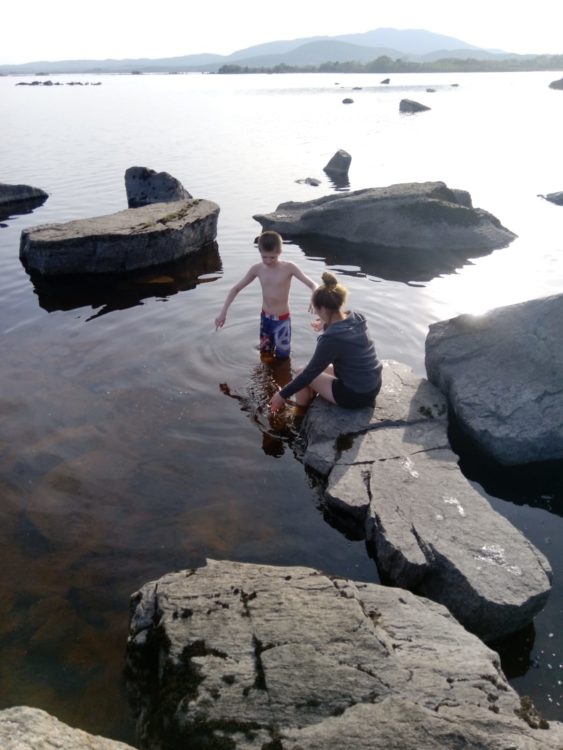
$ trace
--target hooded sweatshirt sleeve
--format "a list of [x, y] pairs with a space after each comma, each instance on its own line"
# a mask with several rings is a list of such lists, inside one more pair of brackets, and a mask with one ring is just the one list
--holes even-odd
[[316, 348], [312, 358], [300, 374], [295, 377], [290, 383], [280, 390], [280, 395], [285, 399], [289, 398], [297, 392], [308, 385], [333, 362], [335, 350], [334, 343], [329, 336], [323, 334], [318, 338]]

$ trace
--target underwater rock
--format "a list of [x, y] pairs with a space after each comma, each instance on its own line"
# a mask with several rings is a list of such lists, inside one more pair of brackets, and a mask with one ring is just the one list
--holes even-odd
[[138, 738], [141, 747], [216, 747], [246, 750], [282, 747], [286, 750], [391, 750], [432, 750], [457, 747], [498, 749], [554, 750], [563, 744], [563, 724], [544, 721], [509, 685], [501, 670], [498, 655], [461, 627], [441, 605], [399, 589], [328, 576], [316, 570], [302, 567], [280, 567], [209, 560], [205, 567], [172, 573], [143, 586], [133, 597], [128, 648], [128, 677], [138, 719]]

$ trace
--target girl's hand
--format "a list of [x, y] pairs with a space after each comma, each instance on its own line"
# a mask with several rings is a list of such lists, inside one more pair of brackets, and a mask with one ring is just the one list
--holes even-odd
[[285, 400], [278, 391], [270, 400], [270, 408], [273, 414], [275, 413], [284, 407], [285, 403]]

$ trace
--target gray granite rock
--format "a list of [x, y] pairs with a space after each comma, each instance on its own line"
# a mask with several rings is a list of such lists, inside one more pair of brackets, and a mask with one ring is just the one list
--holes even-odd
[[550, 82], [549, 87], [553, 89], [563, 90], [563, 78]]
[[133, 166], [127, 169], [125, 173], [125, 185], [129, 208], [136, 208], [155, 203], [174, 202], [193, 198], [190, 194], [177, 179], [166, 172], [157, 172], [146, 167]]
[[368, 408], [349, 410], [338, 408], [323, 399], [317, 399], [307, 415], [302, 428], [306, 444], [303, 460], [306, 466], [325, 476], [329, 474], [342, 451], [351, 446], [353, 437], [358, 434], [369, 431], [374, 424], [406, 424], [429, 420], [441, 420], [445, 425], [447, 417], [447, 404], [443, 395], [426, 380], [418, 378], [407, 365], [386, 359], [383, 363], [381, 390], [377, 397], [375, 409]]
[[406, 365], [385, 361], [383, 371], [383, 385], [374, 409], [347, 411], [319, 399], [311, 406], [303, 427], [307, 446], [303, 456], [304, 464], [326, 476], [325, 498], [328, 505], [364, 524], [367, 539], [373, 543], [374, 555], [379, 570], [391, 584], [414, 590], [445, 605], [465, 627], [489, 642], [528, 625], [545, 604], [551, 588], [551, 569], [547, 560], [515, 527], [493, 509], [481, 492], [463, 476], [448, 441], [446, 405], [443, 395], [427, 381], [418, 379]]
[[211, 747], [250, 750], [278, 749], [291, 750], [427, 750], [463, 748], [470, 750], [559, 750], [563, 743], [563, 726], [556, 722], [548, 724], [508, 684], [500, 668], [498, 655], [461, 627], [442, 606], [397, 589], [329, 577], [316, 570], [296, 567], [275, 567], [209, 560], [206, 567], [171, 574], [146, 585], [133, 597], [128, 654], [130, 683], [137, 695], [139, 743], [148, 748]]
[[0, 205], [31, 201], [32, 202], [42, 202], [46, 200], [48, 196], [46, 192], [39, 188], [34, 187], [22, 184], [12, 184], [0, 183]]
[[86, 732], [68, 726], [42, 710], [25, 706], [18, 706], [0, 711], [0, 749], [5, 750], [134, 750], [131, 746], [124, 743], [92, 735]]
[[545, 195], [545, 199], [557, 205], [562, 206], [563, 204], [563, 191], [559, 192], [550, 193]]
[[194, 199], [168, 203], [151, 204], [141, 208], [125, 210], [114, 214], [58, 224], [47, 224], [23, 230], [20, 243], [20, 258], [28, 270], [48, 276], [87, 273], [116, 273], [145, 268], [169, 262], [193, 253], [216, 239], [219, 205], [209, 200]]
[[426, 341], [426, 366], [428, 377], [446, 396], [463, 429], [480, 448], [501, 464], [512, 465], [563, 458], [563, 294], [494, 309], [481, 316], [463, 315], [431, 325]]
[[501, 225], [493, 215], [481, 209], [471, 207], [471, 200], [467, 191], [451, 190], [442, 182], [400, 184], [379, 188], [371, 188], [345, 193], [332, 194], [306, 202], [287, 202], [280, 204], [273, 213], [258, 214], [253, 217], [264, 229], [279, 231], [283, 236], [292, 237], [317, 236], [391, 248], [410, 248], [414, 252], [421, 250], [434, 251], [441, 250], [477, 253], [508, 245], [517, 236]]
[[341, 176], [347, 175], [350, 167], [352, 157], [349, 153], [342, 149], [340, 149], [334, 154], [324, 168], [324, 170], [327, 174]]
[[416, 101], [408, 99], [401, 99], [399, 106], [400, 112], [405, 113], [416, 113], [430, 110], [431, 108]]

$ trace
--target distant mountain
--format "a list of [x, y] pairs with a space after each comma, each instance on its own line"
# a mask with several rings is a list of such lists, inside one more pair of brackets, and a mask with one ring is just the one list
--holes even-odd
[[227, 56], [208, 53], [155, 59], [144, 58], [130, 59], [43, 61], [12, 65], [0, 65], [0, 73], [29, 74], [137, 72], [216, 72], [221, 66], [229, 64], [252, 67], [273, 67], [280, 64], [292, 66], [319, 65], [325, 62], [354, 62], [365, 63], [382, 56], [410, 61], [429, 61], [447, 58], [499, 59], [514, 56], [508, 53], [481, 49], [458, 39], [423, 30], [400, 30], [389, 28], [381, 28], [366, 32], [329, 37], [321, 36], [273, 41], [238, 50]]
[[228, 56], [228, 61], [231, 62], [243, 58], [258, 57], [256, 56], [283, 54], [289, 52], [301, 46], [313, 42], [329, 40], [331, 38], [327, 36], [317, 36], [315, 37], [301, 38], [290, 40], [283, 40], [259, 44], [239, 50]]
[[167, 72], [186, 69], [196, 71], [212, 68], [218, 69], [227, 59], [219, 54], [202, 54], [176, 57], [153, 59], [147, 58], [90, 60], [39, 61], [13, 65], [0, 65], [0, 71], [5, 73], [30, 74], [45, 73], [49, 74], [66, 73], [101, 73], [138, 71], [149, 72]]
[[272, 55], [268, 54], [232, 59], [228, 61], [241, 66], [258, 67], [273, 67], [282, 63], [290, 66], [319, 65], [327, 61], [336, 62], [346, 62], [351, 61], [365, 63], [373, 60], [381, 56], [400, 57], [402, 53], [392, 49], [361, 46], [341, 41], [325, 40], [304, 44], [288, 52]]
[[442, 35], [420, 29], [414, 30], [399, 30], [391, 28], [380, 28], [368, 32], [336, 36], [334, 39], [368, 47], [382, 47], [391, 48], [409, 56], [423, 55], [440, 50], [444, 51], [455, 50], [477, 50], [481, 49], [456, 38]]

